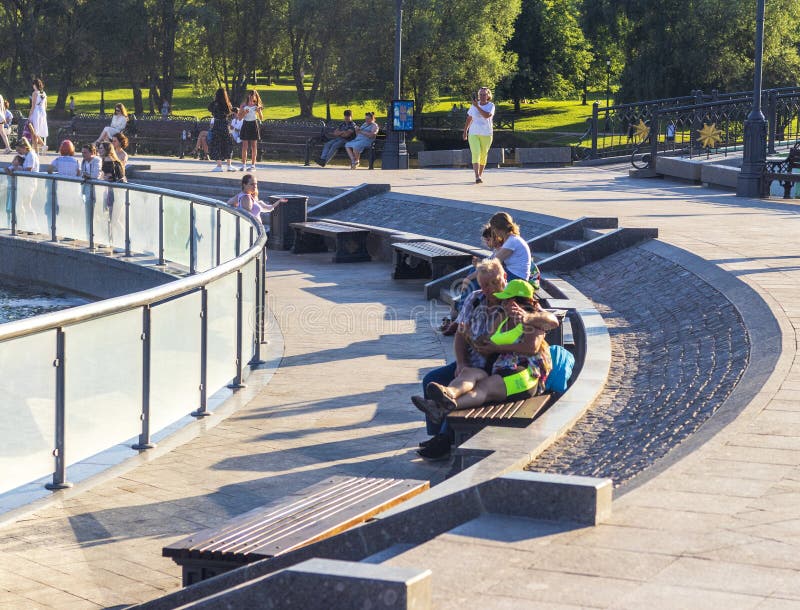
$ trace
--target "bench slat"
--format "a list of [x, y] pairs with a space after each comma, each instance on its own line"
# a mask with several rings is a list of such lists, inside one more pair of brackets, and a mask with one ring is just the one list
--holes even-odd
[[393, 243], [391, 246], [398, 250], [424, 258], [438, 257], [445, 256], [462, 257], [466, 256], [471, 257], [471, 254], [432, 242], [420, 241], [422, 242], [407, 242]]
[[314, 221], [310, 222], [305, 222], [289, 223], [292, 228], [299, 228], [305, 231], [324, 235], [345, 234], [369, 234], [369, 230], [352, 227], [321, 221]]
[[427, 481], [381, 478], [355, 477], [333, 477], [299, 493], [292, 499], [255, 509], [235, 518], [222, 527], [205, 530], [161, 549], [163, 556], [172, 558], [180, 564], [206, 560], [214, 562], [231, 561], [230, 569], [239, 565], [278, 555], [333, 535], [357, 524], [427, 489], [430, 485]]

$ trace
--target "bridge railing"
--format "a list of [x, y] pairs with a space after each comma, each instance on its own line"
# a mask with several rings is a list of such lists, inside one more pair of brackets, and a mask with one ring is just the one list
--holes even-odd
[[13, 236], [27, 231], [38, 241], [81, 243], [86, 249], [113, 248], [146, 264], [167, 264], [180, 278], [147, 290], [0, 325], [0, 494], [51, 475], [50, 490], [69, 486], [67, 468], [111, 448], [130, 443], [133, 450], [152, 448], [152, 435], [190, 414], [200, 417], [209, 414], [209, 397], [224, 387], [240, 387], [250, 364], [259, 363], [264, 329], [264, 230], [248, 216], [214, 200], [156, 188], [21, 173], [0, 178], [0, 202], [5, 202], [5, 214], [0, 214], [0, 233]]

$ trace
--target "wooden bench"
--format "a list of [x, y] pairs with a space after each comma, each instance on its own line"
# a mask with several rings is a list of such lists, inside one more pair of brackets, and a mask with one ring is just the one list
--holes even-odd
[[393, 243], [394, 255], [394, 268], [393, 279], [428, 278], [435, 279], [453, 272], [469, 264], [472, 260], [472, 254], [428, 241], [421, 241], [417, 242], [409, 242]]
[[289, 223], [295, 234], [294, 244], [292, 248], [293, 253], [323, 252], [333, 250], [332, 262], [337, 263], [370, 261], [371, 258], [367, 250], [367, 239], [370, 233], [369, 229], [362, 229], [322, 221]]
[[782, 158], [778, 158], [774, 157], [766, 160], [763, 183], [763, 197], [769, 197], [771, 183], [776, 180], [783, 186], [784, 192], [783, 199], [791, 199], [791, 190], [794, 185], [800, 183], [800, 173], [793, 173], [793, 170], [800, 169], [800, 140], [790, 150], [787, 156]]
[[311, 153], [314, 145], [323, 141], [325, 123], [321, 120], [302, 120], [298, 119], [288, 120], [268, 119], [261, 122], [260, 130], [261, 139], [258, 145], [258, 151], [262, 158], [267, 157], [281, 159], [288, 158], [293, 159], [302, 158], [306, 166], [310, 165]]
[[163, 548], [162, 555], [171, 558], [182, 568], [183, 586], [187, 586], [255, 561], [272, 558], [329, 537], [366, 521], [378, 513], [394, 506], [428, 489], [428, 481], [381, 478], [335, 476], [299, 492], [286, 499], [273, 502], [232, 519], [219, 527], [202, 531]]
[[[75, 146], [76, 151], [80, 151], [83, 146], [94, 142], [100, 135], [103, 129], [110, 125], [112, 115], [106, 115], [78, 113], [64, 126], [59, 129], [57, 133], [57, 146], [65, 139], [70, 139]], [[128, 124], [123, 132], [130, 139], [132, 136], [130, 129], [131, 120], [133, 115], [130, 115]]]
[[488, 425], [522, 428], [528, 425], [554, 402], [556, 394], [543, 394], [525, 399], [493, 403], [474, 408], [451, 411], [447, 416], [447, 423], [454, 433], [456, 447]]
[[130, 147], [131, 154], [147, 153], [180, 156], [185, 141], [181, 138], [184, 129], [192, 133], [195, 129], [197, 122], [195, 118], [190, 116], [170, 115], [168, 119], [164, 119], [160, 114], [153, 114], [130, 118], [126, 130], [130, 140]]

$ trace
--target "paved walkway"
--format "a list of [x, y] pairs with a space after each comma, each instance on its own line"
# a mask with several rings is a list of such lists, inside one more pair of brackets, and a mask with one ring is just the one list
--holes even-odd
[[[392, 563], [433, 569], [436, 607], [489, 608], [654, 607], [796, 608], [800, 603], [800, 378], [795, 327], [800, 318], [800, 253], [792, 250], [800, 240], [797, 207], [791, 203], [742, 200], [729, 193], [669, 182], [630, 180], [622, 167], [487, 171], [484, 185], [475, 186], [467, 170], [376, 171], [269, 166], [258, 171], [260, 180], [345, 186], [366, 182], [390, 182], [395, 193], [448, 198], [486, 206], [573, 218], [584, 215], [619, 215], [621, 226], [657, 226], [663, 242], [692, 253], [695, 258], [664, 246], [659, 250], [708, 280], [734, 303], [754, 338], [768, 337], [773, 325], [732, 276], [760, 293], [779, 326], [781, 349], [769, 356], [757, 352], [742, 383], [753, 384], [737, 418], [724, 428], [715, 417], [686, 443], [685, 456], [615, 501], [612, 520], [596, 528], [571, 530], [528, 521], [487, 516], [390, 559]], [[6, 528], [0, 546], [0, 603], [8, 607], [114, 605], [150, 598], [177, 587], [177, 569], [158, 557], [160, 547], [180, 535], [328, 474], [338, 472], [400, 472], [407, 476], [441, 476], [441, 470], [414, 461], [411, 449], [423, 430], [405, 401], [422, 368], [441, 362], [445, 349], [412, 309], [423, 304], [418, 293], [387, 283], [372, 264], [340, 270], [319, 258], [281, 255], [271, 259], [272, 296], [286, 340], [285, 359], [269, 386], [230, 418], [197, 439], [127, 473]], [[321, 334], [300, 326], [297, 312], [310, 305], [327, 324], [327, 309], [346, 302], [372, 319], [384, 319], [390, 305], [398, 312], [396, 327]], [[165, 161], [165, 171], [207, 171], [208, 165]], [[668, 294], [640, 294], [641, 299], [670, 298]], [[419, 358], [408, 359], [411, 344]]]

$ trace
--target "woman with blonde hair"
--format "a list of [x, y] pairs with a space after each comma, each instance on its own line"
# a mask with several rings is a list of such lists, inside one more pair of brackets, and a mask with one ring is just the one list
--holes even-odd
[[114, 113], [110, 125], [104, 128], [100, 135], [94, 143], [96, 145], [103, 141], [110, 140], [116, 135], [122, 132], [126, 127], [128, 119], [128, 113], [123, 103], [117, 103], [114, 108]]
[[473, 98], [471, 105], [468, 111], [465, 126], [463, 132], [463, 139], [469, 143], [476, 184], [482, 183], [482, 175], [487, 162], [489, 149], [491, 145], [493, 136], [493, 117], [495, 113], [495, 106], [492, 102], [492, 93], [488, 87], [481, 87]]
[[500, 244], [495, 253], [495, 257], [502, 263], [507, 275], [508, 282], [517, 279], [528, 280], [530, 273], [532, 258], [530, 250], [526, 242], [521, 238], [519, 228], [510, 215], [504, 212], [498, 212], [491, 217], [489, 225], [496, 240]]
[[[242, 171], [249, 170], [256, 170], [255, 166], [257, 155], [257, 146], [260, 138], [257, 120], [263, 120], [263, 107], [260, 96], [256, 90], [249, 90], [246, 95], [245, 99], [241, 105], [238, 114], [238, 118], [243, 120], [242, 126], [240, 132], [240, 137], [242, 144]], [[247, 163], [248, 149], [250, 152], [251, 163], [248, 167]]]

